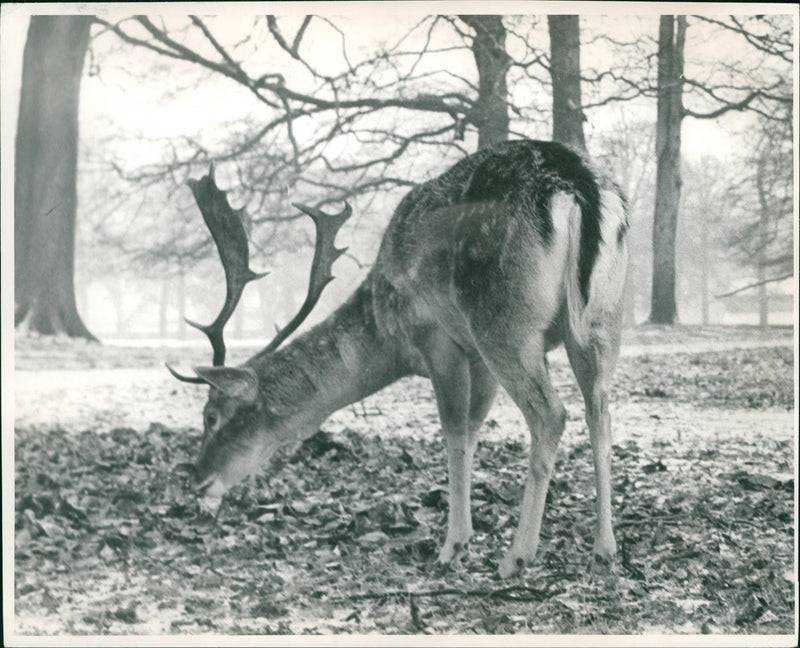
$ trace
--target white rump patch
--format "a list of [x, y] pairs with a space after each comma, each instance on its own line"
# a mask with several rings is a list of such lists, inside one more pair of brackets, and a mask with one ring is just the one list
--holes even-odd
[[608, 190], [601, 190], [600, 203], [602, 216], [601, 231], [602, 240], [591, 276], [588, 310], [588, 318], [590, 322], [603, 318], [606, 313], [613, 312], [617, 307], [624, 291], [628, 256], [627, 244], [624, 240], [621, 246], [618, 241], [619, 228], [626, 222], [626, 216], [622, 200], [616, 192]]
[[566, 228], [568, 233], [568, 264], [563, 278], [567, 299], [570, 330], [578, 344], [583, 345], [587, 340], [592, 325], [603, 321], [616, 310], [621, 299], [625, 284], [627, 263], [627, 245], [618, 243], [619, 228], [626, 220], [623, 202], [616, 192], [605, 189], [600, 191], [601, 239], [589, 281], [589, 303], [584, 305], [579, 282], [579, 267], [582, 214], [575, 200], [568, 194], [560, 193], [553, 196], [551, 210], [554, 228]]

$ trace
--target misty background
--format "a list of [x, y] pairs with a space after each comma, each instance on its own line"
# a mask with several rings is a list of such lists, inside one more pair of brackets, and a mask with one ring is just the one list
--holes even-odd
[[[233, 207], [246, 207], [253, 269], [270, 271], [269, 277], [248, 287], [225, 335], [229, 338], [268, 338], [295, 313], [305, 294], [313, 231], [309, 220], [290, 205], [297, 200], [337, 212], [346, 198], [355, 212], [336, 240], [349, 253], [334, 265], [334, 280], [306, 326], [325, 316], [356, 287], [374, 259], [383, 230], [399, 200], [415, 184], [436, 176], [478, 146], [478, 131], [468, 118], [480, 91], [470, 24], [455, 16], [425, 16], [387, 6], [363, 5], [359, 15], [329, 13], [311, 18], [284, 4], [281, 16], [253, 16], [233, 7], [196, 21], [169, 8], [150, 22], [158, 34], [125, 14], [100, 15], [91, 32], [81, 80], [74, 288], [78, 311], [89, 331], [102, 340], [149, 338], [204, 341], [182, 318], [210, 322], [224, 299], [224, 277], [210, 238], [184, 181], [204, 175], [213, 159], [219, 186], [228, 191]], [[793, 279], [768, 280], [792, 273], [792, 232], [791, 16], [689, 16], [685, 42], [683, 103], [689, 114], [681, 123], [681, 187], [675, 258], [677, 321], [683, 323], [787, 325], [792, 323]], [[589, 155], [616, 178], [628, 198], [631, 224], [631, 276], [626, 325], [646, 322], [651, 309], [652, 235], [657, 164], [655, 155], [659, 16], [583, 15], [579, 21], [583, 126]], [[552, 93], [547, 16], [504, 16], [510, 138], [552, 139]], [[28, 18], [5, 6], [3, 23], [3, 141], [7, 156], [12, 156]], [[327, 101], [351, 102], [352, 107], [328, 108], [254, 89], [254, 80]], [[221, 73], [228, 55], [242, 73]], [[736, 109], [754, 90], [762, 95]]]

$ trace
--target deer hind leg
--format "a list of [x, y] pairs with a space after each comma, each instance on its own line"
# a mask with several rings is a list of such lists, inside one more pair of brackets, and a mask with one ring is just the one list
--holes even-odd
[[530, 431], [531, 443], [528, 472], [526, 478], [518, 527], [511, 547], [499, 565], [501, 578], [511, 576], [533, 561], [537, 552], [545, 502], [558, 444], [564, 428], [566, 411], [550, 381], [545, 354], [544, 332], [534, 330], [522, 332], [518, 335], [504, 335], [502, 342], [498, 336], [491, 345], [486, 345], [482, 352], [494, 374], [523, 413]]
[[[438, 557], [439, 563], [447, 563], [462, 555], [473, 532], [470, 507], [470, 488], [472, 464], [477, 441], [477, 432], [493, 396], [493, 390], [479, 369], [472, 367], [466, 354], [445, 333], [435, 332], [416, 342], [417, 346], [423, 355], [434, 390], [447, 448], [449, 501], [447, 537]], [[476, 376], [475, 387], [480, 394], [471, 394], [473, 374]]]
[[565, 343], [570, 362], [582, 392], [585, 404], [585, 417], [589, 429], [595, 470], [597, 522], [593, 548], [595, 559], [601, 562], [611, 562], [615, 556], [616, 548], [612, 524], [611, 493], [611, 435], [610, 416], [608, 408], [609, 392], [608, 384], [613, 373], [619, 347], [619, 323], [612, 320], [602, 330], [594, 330], [591, 338], [583, 347], [569, 335]]

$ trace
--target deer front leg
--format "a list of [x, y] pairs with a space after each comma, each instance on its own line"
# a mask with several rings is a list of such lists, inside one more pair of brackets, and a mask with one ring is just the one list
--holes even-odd
[[467, 426], [451, 426], [443, 424], [446, 439], [448, 470], [448, 526], [446, 539], [439, 553], [437, 561], [441, 563], [448, 563], [463, 554], [473, 533], [471, 517], [471, 500], [470, 496], [472, 463], [476, 444], [476, 433]]
[[468, 358], [448, 336], [439, 332], [429, 335], [418, 344], [426, 363], [435, 394], [447, 450], [449, 503], [447, 536], [438, 556], [438, 562], [447, 564], [463, 552], [473, 532], [470, 508], [470, 488], [472, 464], [476, 443], [477, 430], [470, 422], [470, 397], [471, 385], [470, 364]]
[[448, 563], [460, 555], [466, 548], [467, 543], [473, 532], [471, 518], [471, 476], [478, 433], [495, 397], [497, 389], [497, 382], [482, 361], [475, 361], [470, 364], [469, 371], [470, 386], [469, 413], [465, 430], [458, 426], [444, 426], [447, 447], [449, 496], [448, 527], [447, 538], [439, 554], [438, 563]]

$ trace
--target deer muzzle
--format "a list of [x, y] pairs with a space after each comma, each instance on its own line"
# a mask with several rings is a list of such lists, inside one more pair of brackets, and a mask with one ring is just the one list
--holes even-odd
[[203, 497], [220, 497], [225, 494], [227, 488], [220, 478], [219, 473], [203, 474], [195, 466], [194, 487], [197, 495]]

